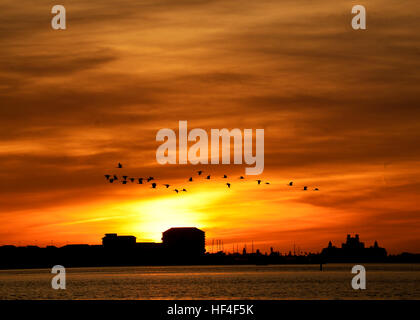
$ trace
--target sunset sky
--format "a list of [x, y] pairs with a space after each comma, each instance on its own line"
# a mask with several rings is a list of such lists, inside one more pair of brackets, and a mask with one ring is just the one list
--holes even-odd
[[[369, 247], [376, 240], [391, 253], [420, 252], [420, 1], [372, 0], [367, 1], [317, 0], [234, 0], [98, 0], [28, 1], [2, 0], [0, 5], [0, 245], [64, 245], [68, 243], [99, 244], [104, 233], [112, 232], [136, 236], [138, 241], [161, 241], [161, 232], [173, 226], [197, 226], [205, 231], [209, 251], [213, 239], [223, 240], [225, 251], [248, 244], [267, 252], [270, 246], [287, 253], [294, 245], [304, 251], [320, 251], [330, 240], [340, 246], [348, 233], [358, 233]], [[187, 120], [189, 129], [265, 129], [265, 170], [261, 176], [248, 176], [244, 182], [237, 178], [244, 173], [246, 165], [159, 165], [156, 161], [156, 132], [162, 128], [178, 129], [178, 120]], [[154, 176], [159, 182], [186, 187], [189, 192], [179, 195], [170, 190], [152, 190], [150, 186], [110, 184], [103, 178], [106, 173], [133, 176]], [[365, 5], [367, 10], [367, 31], [356, 31], [351, 28], [351, 7], [357, 4]], [[63, 4], [67, 11], [67, 30], [56, 31], [51, 28], [51, 7], [56, 4]], [[187, 179], [200, 168], [218, 179], [188, 184]], [[232, 188], [228, 190], [221, 176], [225, 173], [231, 177]], [[270, 185], [257, 186], [255, 179], [270, 180]], [[304, 185], [321, 190], [303, 192]], [[125, 166], [122, 170], [114, 168], [119, 161]], [[287, 187], [288, 181], [294, 181], [295, 187]]]

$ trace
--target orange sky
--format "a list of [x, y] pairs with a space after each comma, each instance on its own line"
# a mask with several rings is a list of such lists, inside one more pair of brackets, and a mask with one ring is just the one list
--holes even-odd
[[[161, 232], [172, 226], [196, 226], [205, 230], [208, 246], [214, 238], [223, 240], [227, 251], [235, 244], [267, 250], [271, 246], [283, 252], [291, 250], [294, 244], [303, 251], [319, 251], [330, 239], [338, 246], [348, 233], [358, 233], [369, 246], [375, 239], [392, 253], [403, 251], [420, 252], [419, 219], [420, 169], [420, 107], [419, 88], [420, 3], [414, 0], [318, 1], [124, 0], [60, 1], [67, 8], [67, 31], [53, 31], [50, 26], [52, 1], [2, 0], [0, 11], [0, 244], [34, 244], [99, 243], [103, 233], [110, 232], [136, 235], [139, 241], [160, 241]], [[245, 166], [201, 166], [203, 170], [220, 177], [224, 172], [234, 177], [230, 191], [219, 177], [218, 181], [194, 183], [183, 196], [165, 190], [154, 190], [136, 185], [112, 185], [105, 183], [104, 173], [119, 173], [114, 167], [119, 160], [125, 165], [123, 172], [134, 176], [154, 175], [160, 181], [182, 186], [197, 166], [159, 166], [155, 159], [157, 131], [162, 128], [177, 128], [179, 120], [188, 120], [188, 128], [258, 128], [265, 129], [265, 170], [261, 177], [270, 181], [272, 185], [257, 187], [254, 176], [241, 184], [234, 179], [244, 173]], [[366, 5], [368, 17], [366, 31], [351, 30], [351, 7], [356, 4]], [[321, 192], [301, 192], [302, 185], [318, 186]], [[285, 185], [292, 180], [298, 185], [293, 190]]]

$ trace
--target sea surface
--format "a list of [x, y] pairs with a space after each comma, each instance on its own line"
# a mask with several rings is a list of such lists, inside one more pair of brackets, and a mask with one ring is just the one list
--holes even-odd
[[366, 271], [366, 290], [355, 290], [350, 286], [353, 275], [351, 271], [353, 264], [326, 264], [323, 271], [319, 271], [319, 265], [279, 265], [257, 266], [253, 265], [235, 266], [161, 266], [119, 267], [66, 268], [66, 290], [54, 290], [51, 286], [51, 280], [55, 275], [48, 269], [0, 270], [0, 299], [420, 299], [420, 264], [364, 264]]

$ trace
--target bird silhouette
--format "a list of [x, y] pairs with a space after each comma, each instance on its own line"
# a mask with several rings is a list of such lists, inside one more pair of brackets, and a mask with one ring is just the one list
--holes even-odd
[[191, 176], [189, 179], [189, 182], [192, 182], [193, 180], [193, 178]]
[[255, 180], [259, 183], [257, 184], [260, 185], [261, 184], [261, 180]]
[[143, 178], [138, 178], [138, 184], [143, 184]]
[[185, 189], [183, 189], [180, 191], [186, 192], [188, 191], [184, 188]]
[[120, 181], [123, 183], [121, 184], [127, 184], [127, 180]]
[[290, 183], [287, 185], [292, 186], [293, 186], [293, 181], [290, 181], [292, 182], [288, 182]]
[[108, 175], [105, 175], [105, 177], [108, 181], [110, 177], [110, 175], [106, 174]]
[[114, 182], [114, 179], [109, 179], [109, 182], [112, 183]]
[[226, 183], [226, 184], [228, 187], [229, 189], [231, 186], [231, 184], [230, 183]]
[[304, 186], [303, 190], [306, 191], [308, 187], [306, 186]]
[[118, 163], [117, 168], [122, 168], [123, 167], [121, 163]]
[[147, 182], [151, 182], [149, 181], [153, 180], [155, 179], [153, 177], [149, 177], [148, 179], [147, 177]]
[[265, 182], [265, 184], [269, 185], [270, 183], [269, 182]]
[[201, 170], [197, 172], [199, 176], [200, 175], [201, 175], [203, 171], [201, 171]]
[[174, 190], [178, 195], [179, 190], [178, 189], [174, 189]]
[[206, 178], [206, 179], [210, 179], [210, 175], [209, 174]]
[[314, 191], [319, 191], [319, 189], [317, 188], [315, 188]]
[[156, 189], [154, 188], [156, 188], [156, 183], [152, 183], [152, 188]]
[[130, 178], [130, 181], [133, 183], [135, 180], [135, 178]]
[[242, 176], [240, 176], [239, 179], [244, 179], [244, 177]]
[[227, 178], [227, 175], [224, 175], [223, 178]]
[[127, 180], [128, 176], [123, 176], [123, 179], [126, 180]]
[[170, 185], [169, 184], [165, 184], [163, 185], [167, 188], [169, 188]]
[[118, 178], [115, 174], [113, 177], [114, 180], [118, 180]]

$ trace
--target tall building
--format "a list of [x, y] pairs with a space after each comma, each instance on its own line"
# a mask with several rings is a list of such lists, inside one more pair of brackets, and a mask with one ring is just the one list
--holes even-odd
[[115, 233], [109, 233], [104, 235], [106, 236], [102, 238], [102, 243], [105, 248], [132, 248], [136, 246], [136, 237], [134, 236], [119, 236]]
[[197, 228], [193, 227], [183, 227], [181, 228], [172, 228], [165, 231], [162, 238], [163, 242], [163, 246], [172, 254], [183, 256], [197, 256], [205, 254], [205, 232]]
[[354, 238], [353, 236], [352, 238], [350, 234], [347, 235], [346, 243], [344, 243], [342, 244], [342, 248], [353, 249], [363, 249], [365, 246], [363, 242], [360, 242], [359, 236], [357, 233]]
[[374, 245], [370, 247], [366, 248], [364, 243], [360, 241], [359, 237], [356, 233], [355, 238], [348, 235], [345, 243], [342, 243], [341, 248], [336, 247], [332, 245], [331, 241], [329, 242], [328, 247], [323, 249], [321, 254], [326, 261], [364, 261], [369, 262], [380, 261], [384, 260], [387, 256], [387, 251], [383, 248], [379, 247], [378, 243], [375, 241]]

